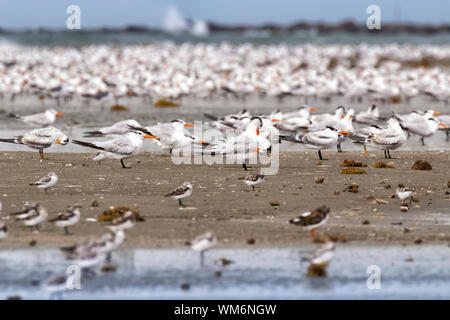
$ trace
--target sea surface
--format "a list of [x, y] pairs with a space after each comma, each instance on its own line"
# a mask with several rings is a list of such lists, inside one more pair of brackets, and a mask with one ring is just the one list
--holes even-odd
[[[312, 278], [305, 276], [308, 264], [303, 258], [308, 257], [317, 247], [312, 245], [296, 248], [273, 248], [217, 249], [206, 252], [204, 267], [200, 266], [198, 254], [187, 248], [175, 249], [133, 249], [125, 248], [113, 254], [112, 263], [118, 269], [114, 272], [104, 273], [97, 268], [89, 277], [81, 279], [81, 290], [67, 290], [58, 298], [71, 299], [291, 299], [450, 299], [450, 247], [446, 245], [382, 246], [369, 247], [338, 244], [325, 278]], [[69, 264], [58, 249], [36, 247], [23, 249], [0, 249], [0, 299], [16, 296], [26, 299], [47, 299], [51, 296], [38, 282], [65, 271]], [[375, 274], [373, 270], [379, 271], [379, 289], [375, 289], [373, 276], [368, 287], [368, 279]], [[228, 266], [218, 265], [215, 261], [224, 257], [232, 261]]]
[[426, 34], [413, 34], [399, 33], [395, 34], [377, 33], [353, 33], [337, 32], [326, 34], [320, 34], [314, 31], [301, 31], [289, 33], [273, 33], [262, 31], [249, 31], [237, 33], [231, 32], [217, 32], [202, 36], [195, 36], [189, 33], [168, 33], [157, 31], [150, 33], [128, 32], [124, 33], [118, 32], [110, 32], [106, 33], [85, 31], [41, 32], [31, 32], [0, 33], [0, 42], [5, 41], [30, 46], [73, 46], [77, 47], [96, 44], [130, 45], [145, 44], [168, 41], [174, 43], [218, 43], [225, 42], [237, 44], [245, 43], [260, 44], [278, 44], [282, 43], [291, 44], [355, 44], [359, 43], [378, 44], [396, 43], [403, 44], [407, 43], [414, 44], [447, 45], [450, 41], [450, 33]]

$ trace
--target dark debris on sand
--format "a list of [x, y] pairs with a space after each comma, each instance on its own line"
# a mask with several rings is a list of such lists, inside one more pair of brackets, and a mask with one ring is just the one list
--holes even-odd
[[428, 161], [424, 160], [416, 160], [413, 165], [411, 169], [414, 170], [432, 170], [432, 166], [431, 165]]

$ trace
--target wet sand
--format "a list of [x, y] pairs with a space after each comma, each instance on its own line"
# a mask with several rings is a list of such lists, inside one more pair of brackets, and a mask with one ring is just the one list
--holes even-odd
[[[81, 221], [70, 230], [74, 235], [66, 236], [63, 231], [47, 221], [38, 234], [11, 219], [5, 220], [9, 229], [9, 237], [0, 243], [0, 247], [28, 247], [31, 240], [37, 240], [37, 246], [55, 246], [72, 243], [91, 235], [98, 236], [106, 231], [103, 223], [86, 221], [111, 206], [137, 206], [145, 220], [127, 232], [125, 246], [140, 247], [179, 247], [200, 233], [211, 230], [219, 236], [219, 247], [250, 247], [249, 240], [255, 240], [253, 246], [272, 247], [290, 247], [311, 243], [310, 232], [288, 224], [287, 220], [303, 212], [325, 204], [331, 207], [332, 213], [327, 223], [316, 231], [323, 236], [340, 237], [349, 243], [371, 245], [381, 244], [450, 243], [450, 197], [448, 188], [450, 161], [450, 152], [392, 152], [395, 169], [376, 169], [369, 166], [378, 161], [385, 161], [382, 152], [372, 153], [367, 157], [357, 151], [338, 154], [334, 151], [324, 151], [325, 159], [320, 166], [316, 152], [288, 152], [280, 154], [280, 170], [276, 176], [267, 176], [254, 193], [240, 179], [247, 175], [239, 165], [174, 165], [166, 154], [145, 154], [125, 161], [132, 169], [122, 169], [118, 161], [106, 160], [100, 165], [87, 158], [91, 154], [63, 153], [47, 153], [47, 161], [40, 163], [37, 152], [0, 152], [0, 195], [3, 206], [2, 219], [6, 219], [7, 214], [19, 210], [26, 200], [39, 202], [47, 208], [51, 218], [68, 205], [79, 204], [83, 206]], [[390, 198], [399, 183], [416, 188], [418, 201], [413, 203], [408, 212], [399, 212], [400, 200]], [[163, 196], [186, 180], [195, 186], [192, 196], [184, 200], [189, 209], [179, 210], [177, 201]], [[359, 160], [368, 164], [366, 175], [342, 175], [339, 165], [344, 159]], [[47, 193], [28, 184], [54, 170], [59, 176], [59, 183]], [[419, 159], [429, 161], [434, 168], [430, 171], [411, 170], [412, 162]], [[359, 193], [342, 192], [352, 181], [359, 184]], [[315, 183], [316, 175], [326, 179], [322, 184]], [[280, 205], [276, 210], [269, 202], [278, 201]], [[376, 203], [369, 195], [389, 203]], [[95, 199], [99, 202], [98, 208], [90, 206]], [[257, 170], [256, 166], [249, 170]]]

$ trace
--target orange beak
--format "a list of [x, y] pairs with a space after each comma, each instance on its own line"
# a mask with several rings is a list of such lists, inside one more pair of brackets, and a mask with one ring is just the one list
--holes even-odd
[[309, 111], [315, 111], [318, 109], [315, 107], [311, 107], [310, 106]]
[[199, 143], [206, 144], [208, 144], [206, 141], [200, 140], [199, 139]]
[[259, 137], [260, 134], [260, 132], [259, 128], [257, 128], [256, 133]]
[[439, 123], [439, 125], [445, 128], [448, 128], [448, 126], [442, 123]]
[[348, 134], [351, 132], [345, 131], [339, 131], [339, 133], [344, 134]]
[[352, 119], [352, 115], [349, 115], [349, 120]]
[[59, 139], [55, 141], [55, 144], [60, 144], [61, 142], [61, 140]]
[[440, 112], [436, 111], [434, 111], [433, 115], [436, 116], [440, 114]]
[[278, 122], [282, 120], [278, 119], [275, 118], [270, 121], [274, 122]]
[[159, 139], [157, 137], [150, 135], [149, 136], [148, 134], [143, 136], [144, 138], [155, 139]]
[[195, 126], [191, 123], [185, 123], [184, 126], [188, 127], [192, 127]]
[[258, 148], [254, 150], [254, 152], [259, 153], [260, 152], [260, 148], [258, 146]]
[[342, 115], [341, 117], [342, 119], [345, 118], [345, 115]]
[[61, 117], [65, 116], [64, 115], [63, 113], [58, 112], [54, 115]]

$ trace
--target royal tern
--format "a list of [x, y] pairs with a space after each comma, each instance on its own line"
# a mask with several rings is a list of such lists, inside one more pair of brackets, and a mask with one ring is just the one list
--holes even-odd
[[296, 218], [289, 220], [290, 224], [298, 225], [305, 228], [310, 231], [313, 238], [316, 238], [316, 234], [315, 229], [319, 227], [324, 224], [327, 220], [330, 212], [330, 208], [326, 206], [321, 206], [313, 211], [309, 211], [302, 214]]
[[49, 220], [50, 222], [54, 222], [57, 227], [59, 227], [64, 228], [65, 234], [68, 235], [70, 234], [68, 228], [70, 226], [76, 225], [75, 224], [79, 221], [81, 214], [81, 213], [78, 206], [71, 206], [64, 212], [60, 212], [57, 217]]
[[102, 142], [88, 142], [76, 140], [73, 140], [73, 143], [92, 148], [96, 149], [101, 150], [95, 157], [91, 158], [96, 161], [100, 161], [104, 159], [117, 159], [121, 161], [122, 168], [130, 168], [125, 166], [123, 159], [131, 158], [139, 154], [142, 148], [143, 144], [143, 138], [155, 138], [139, 130], [134, 130], [133, 127], [133, 131], [128, 132], [124, 136], [113, 139], [108, 141]]
[[436, 133], [440, 125], [442, 128], [449, 129], [446, 125], [433, 118], [422, 118], [422, 121], [406, 122], [402, 122], [401, 127], [406, 130], [410, 133], [420, 136], [420, 139], [423, 146], [425, 145], [424, 138], [429, 137]]
[[205, 233], [196, 237], [196, 238], [192, 240], [191, 245], [192, 250], [199, 252], [200, 252], [200, 266], [203, 266], [204, 262], [204, 252], [211, 249], [212, 248], [217, 244], [217, 239], [216, 235], [212, 232], [209, 231]]
[[354, 117], [354, 121], [358, 123], [365, 124], [374, 125], [379, 121], [381, 120], [378, 107], [374, 104], [366, 111], [361, 112], [356, 114]]
[[194, 125], [178, 119], [173, 121], [170, 123], [159, 123], [154, 126], [145, 127], [144, 129], [151, 133], [155, 142], [161, 149], [165, 150], [169, 150], [171, 155], [174, 149], [178, 149], [192, 144], [193, 143], [204, 144], [208, 144], [206, 142], [198, 138], [191, 135], [183, 129], [186, 127], [191, 127]]
[[25, 145], [33, 149], [38, 149], [40, 156], [40, 161], [44, 161], [44, 155], [43, 150], [52, 146], [52, 144], [56, 144], [65, 145], [69, 142], [69, 138], [65, 134], [59, 130], [53, 127], [45, 127], [47, 128], [35, 129], [23, 135], [16, 136], [10, 139], [0, 139], [0, 142], [12, 143], [17, 144]]
[[319, 131], [304, 133], [300, 133], [294, 136], [280, 136], [280, 139], [284, 140], [303, 144], [308, 147], [314, 149], [318, 150], [319, 159], [323, 160], [321, 150], [328, 149], [337, 144], [339, 137], [350, 132], [345, 131], [338, 131], [336, 128], [328, 127], [324, 130]]
[[188, 197], [192, 194], [193, 188], [192, 184], [189, 182], [184, 182], [182, 185], [171, 192], [167, 194], [165, 194], [165, 197], [173, 197], [173, 198], [178, 200], [179, 204], [180, 207], [184, 207], [184, 206], [181, 199]]
[[242, 163], [243, 168], [247, 171], [246, 160], [257, 158], [258, 154], [266, 151], [270, 149], [271, 143], [267, 138], [260, 135], [260, 130], [263, 125], [263, 120], [259, 117], [252, 117], [244, 132], [237, 136], [229, 138], [222, 142], [214, 145], [203, 152], [215, 155], [231, 155], [235, 156], [238, 163]]
[[383, 128], [379, 126], [375, 125], [372, 125], [368, 127], [364, 127], [356, 129], [354, 131], [347, 135], [347, 139], [348, 137], [350, 139], [352, 143], [358, 144], [362, 144], [364, 149], [364, 153], [367, 154], [367, 151], [365, 143], [367, 138], [371, 135], [376, 134], [382, 130], [383, 130]]
[[120, 136], [125, 134], [133, 130], [131, 127], [141, 127], [141, 126], [136, 120], [132, 119], [131, 119], [120, 121], [108, 127], [104, 127], [98, 130], [94, 131], [92, 131], [84, 132], [86, 138], [87, 137], [91, 137], [114, 136]]
[[33, 183], [30, 183], [30, 186], [37, 186], [37, 188], [42, 189], [44, 189], [46, 194], [49, 188], [54, 186], [57, 182], [58, 181], [58, 177], [55, 172], [51, 172], [46, 176]]
[[406, 136], [397, 119], [391, 117], [388, 121], [388, 128], [379, 131], [368, 136], [365, 143], [367, 146], [371, 146], [385, 151], [384, 152], [385, 158], [391, 158], [390, 150], [394, 150], [402, 146], [406, 141]]
[[35, 114], [24, 116], [22, 116], [12, 113], [9, 114], [10, 117], [17, 119], [25, 123], [35, 127], [46, 127], [51, 125], [56, 121], [56, 117], [61, 117], [65, 115], [53, 109], [49, 109], [42, 113]]

